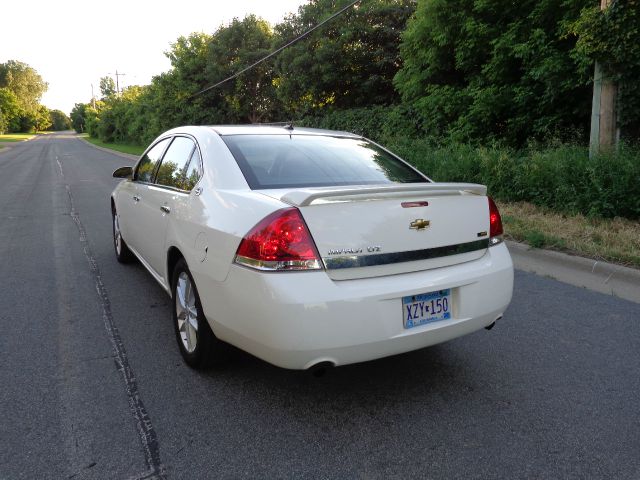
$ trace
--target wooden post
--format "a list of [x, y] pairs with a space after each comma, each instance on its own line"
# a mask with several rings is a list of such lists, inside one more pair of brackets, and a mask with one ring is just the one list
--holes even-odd
[[[594, 75], [594, 87], [592, 105], [591, 127], [590, 134], [590, 157], [604, 150], [610, 150], [617, 145], [619, 134], [617, 126], [617, 114], [616, 110], [617, 90], [617, 86], [614, 82], [607, 78], [603, 72], [600, 64], [596, 61]], [[601, 10], [606, 10], [612, 2], [612, 0], [601, 0]]]

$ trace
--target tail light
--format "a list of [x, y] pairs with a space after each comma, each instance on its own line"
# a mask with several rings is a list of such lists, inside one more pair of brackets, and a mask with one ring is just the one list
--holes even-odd
[[495, 203], [491, 197], [488, 197], [489, 209], [490, 231], [490, 245], [495, 245], [503, 241], [503, 229], [501, 217], [498, 209]]
[[306, 225], [299, 211], [295, 208], [287, 208], [272, 213], [259, 222], [242, 240], [236, 253], [235, 262], [239, 264], [260, 270], [273, 271], [300, 270], [308, 270], [321, 269], [320, 257]]

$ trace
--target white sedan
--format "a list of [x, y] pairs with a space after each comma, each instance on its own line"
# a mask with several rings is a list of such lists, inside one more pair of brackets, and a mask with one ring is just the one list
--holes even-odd
[[220, 356], [225, 341], [273, 364], [294, 369], [342, 365], [370, 360], [422, 348], [492, 326], [502, 316], [512, 297], [513, 264], [502, 238], [502, 223], [496, 206], [480, 184], [436, 183], [378, 144], [349, 133], [283, 126], [178, 127], [157, 137], [135, 166], [118, 168], [113, 176], [124, 179], [111, 194], [115, 254], [121, 263], [137, 258], [172, 298], [172, 313], [179, 350], [188, 365], [198, 368], [210, 364]]

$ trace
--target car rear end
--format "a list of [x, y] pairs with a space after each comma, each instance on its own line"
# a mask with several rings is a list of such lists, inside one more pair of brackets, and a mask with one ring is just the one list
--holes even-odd
[[435, 183], [377, 145], [355, 136], [289, 134], [285, 135], [231, 135], [223, 137], [254, 193], [282, 205], [257, 223], [240, 238], [234, 261], [224, 282], [211, 294], [215, 298], [214, 332], [220, 337], [271, 363], [288, 368], [304, 369], [319, 364], [345, 365], [405, 352], [453, 339], [488, 326], [501, 318], [511, 299], [513, 283], [513, 265], [503, 241], [500, 215], [482, 185]]

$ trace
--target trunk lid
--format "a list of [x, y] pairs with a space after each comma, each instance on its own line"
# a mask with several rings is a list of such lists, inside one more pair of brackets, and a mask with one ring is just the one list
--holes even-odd
[[298, 208], [305, 219], [329, 276], [336, 280], [344, 280], [396, 274], [442, 267], [474, 260], [483, 256], [488, 246], [489, 230], [489, 214], [486, 187], [474, 184], [446, 183], [421, 183], [358, 187], [330, 187], [303, 189], [281, 189], [260, 192]]

